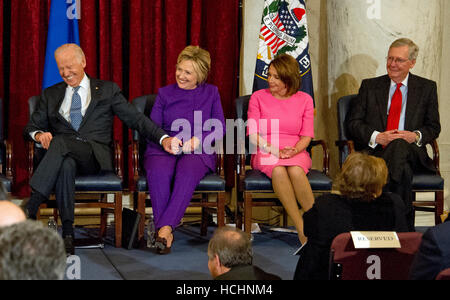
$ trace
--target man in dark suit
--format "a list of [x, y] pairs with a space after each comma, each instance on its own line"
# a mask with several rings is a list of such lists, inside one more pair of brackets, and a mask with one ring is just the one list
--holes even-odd
[[101, 171], [113, 171], [112, 149], [113, 125], [114, 114], [118, 116], [127, 126], [138, 131], [149, 139], [161, 144], [167, 152], [173, 153], [172, 144], [181, 144], [178, 139], [171, 138], [161, 129], [145, 116], [137, 111], [123, 96], [118, 86], [114, 83], [87, 77], [85, 73], [86, 62], [84, 54], [81, 48], [74, 44], [67, 44], [62, 46], [55, 51], [55, 57], [61, 76], [64, 81], [44, 90], [38, 105], [29, 122], [24, 129], [24, 138], [33, 140], [48, 150], [33, 175], [30, 182], [32, 193], [26, 207], [30, 218], [35, 219], [40, 204], [47, 199], [54, 189], [55, 194], [62, 221], [63, 235], [68, 252], [73, 254], [73, 235], [75, 178], [76, 174], [95, 174]]
[[281, 280], [279, 276], [265, 272], [260, 268], [252, 264], [253, 258], [253, 252], [251, 244], [251, 239], [248, 234], [237, 228], [225, 226], [217, 229], [210, 240], [208, 247], [208, 267], [212, 276], [216, 280]]
[[450, 213], [445, 222], [429, 229], [423, 234], [421, 245], [417, 254], [416, 255], [411, 267], [410, 274], [410, 279], [415, 280], [434, 280], [440, 272], [450, 267]]
[[363, 80], [358, 95], [351, 104], [351, 109], [346, 120], [347, 131], [354, 142], [357, 151], [368, 151], [368, 153], [385, 159], [389, 170], [389, 176], [387, 190], [399, 194], [405, 202], [408, 212], [410, 230], [414, 232], [414, 216], [412, 204], [412, 179], [414, 171], [434, 172], [436, 171], [427, 153], [425, 145], [438, 137], [441, 129], [439, 116], [437, 90], [435, 82], [409, 73], [415, 64], [419, 49], [410, 39], [398, 39], [390, 46], [387, 59], [387, 75], [375, 78]]

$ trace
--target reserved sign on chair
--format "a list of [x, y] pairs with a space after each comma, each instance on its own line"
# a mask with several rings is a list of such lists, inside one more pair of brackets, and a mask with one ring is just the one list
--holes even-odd
[[389, 232], [367, 231], [353, 231], [350, 232], [354, 245], [355, 249], [383, 248], [401, 248], [400, 242], [396, 232]]

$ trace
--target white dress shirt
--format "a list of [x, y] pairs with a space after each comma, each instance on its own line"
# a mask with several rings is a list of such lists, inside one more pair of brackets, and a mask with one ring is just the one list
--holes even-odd
[[[87, 75], [85, 73], [82, 80], [80, 83], [80, 88], [78, 91], [79, 96], [80, 94], [82, 106], [81, 110], [82, 116], [84, 116], [89, 105], [91, 101], [90, 81]], [[63, 118], [67, 120], [69, 123], [71, 122], [70, 117], [70, 110], [72, 101], [72, 97], [74, 92], [74, 88], [68, 85], [65, 92], [65, 96], [61, 105], [59, 112]], [[38, 133], [43, 131], [35, 131], [30, 133], [31, 138], [36, 141], [35, 136]]]

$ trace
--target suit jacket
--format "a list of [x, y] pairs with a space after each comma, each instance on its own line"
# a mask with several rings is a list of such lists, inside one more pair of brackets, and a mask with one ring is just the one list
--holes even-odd
[[[178, 136], [183, 142], [195, 135], [201, 142], [202, 147], [198, 154], [195, 150], [194, 153], [200, 157], [204, 163], [211, 171], [215, 171], [216, 167], [216, 153], [205, 152], [205, 147], [213, 144], [212, 141], [220, 141], [225, 134], [226, 126], [219, 93], [217, 87], [210, 84], [205, 83], [192, 90], [184, 90], [179, 88], [177, 84], [173, 84], [160, 88], [154, 105], [152, 109], [150, 117], [155, 123], [166, 131], [171, 136]], [[161, 147], [153, 142], [148, 144], [145, 155], [168, 155]], [[214, 130], [207, 125], [210, 119], [220, 123], [221, 128], [217, 128], [213, 125]], [[190, 132], [186, 132], [185, 124], [190, 126]], [[180, 120], [187, 121], [186, 124], [180, 123]], [[178, 128], [177, 124], [184, 124]], [[188, 133], [183, 137], [183, 133]]]
[[[366, 150], [373, 151], [368, 146], [371, 136], [374, 131], [384, 132], [387, 124], [387, 108], [389, 95], [390, 79], [388, 74], [380, 77], [363, 80], [358, 95], [351, 104], [351, 108], [346, 119], [346, 128], [350, 138], [355, 142], [355, 147], [357, 151]], [[408, 91], [406, 112], [405, 119], [405, 130], [411, 131], [418, 130], [422, 133], [422, 144], [424, 145], [437, 138], [441, 129], [439, 116], [437, 90], [435, 82], [421, 77], [410, 74], [408, 82]], [[426, 147], [417, 147], [421, 156], [421, 160], [428, 163], [427, 158]], [[380, 144], [377, 148], [381, 148]]]
[[305, 235], [308, 237], [308, 241], [301, 251], [300, 256], [294, 277], [295, 280], [324, 280], [328, 279], [328, 271], [330, 247], [334, 238], [341, 233], [357, 230], [362, 231], [392, 231], [405, 232], [409, 230], [406, 221], [405, 206], [400, 197], [395, 194], [389, 193], [383, 193], [380, 197], [370, 202], [366, 202], [359, 199], [348, 199], [343, 196], [332, 194], [324, 194], [318, 198], [312, 208], [303, 215]]
[[151, 120], [141, 113], [137, 111], [133, 105], [127, 101], [122, 94], [120, 89], [115, 83], [92, 78], [90, 78], [91, 97], [91, 101], [84, 116], [78, 132], [72, 128], [71, 124], [59, 113], [59, 110], [64, 98], [67, 85], [64, 81], [44, 90], [37, 107], [30, 119], [24, 130], [24, 136], [27, 140], [31, 140], [30, 133], [36, 131], [51, 132], [53, 136], [60, 135], [66, 135], [77, 136], [85, 140], [92, 146], [93, 152], [100, 166], [101, 170], [109, 171], [113, 170], [113, 151], [112, 147], [113, 141], [113, 126], [114, 116], [116, 115], [129, 127], [138, 131], [143, 135], [150, 139], [159, 143], [160, 138], [165, 134], [165, 131], [155, 125]]
[[227, 272], [221, 275], [216, 277], [215, 280], [282, 280], [279, 276], [265, 272], [260, 268], [256, 266], [250, 265], [239, 265], [233, 267]]
[[446, 222], [431, 228], [426, 231], [422, 238], [421, 245], [411, 267], [410, 274], [410, 279], [417, 280], [434, 280], [439, 273], [443, 270], [450, 267], [450, 221], [449, 217]]

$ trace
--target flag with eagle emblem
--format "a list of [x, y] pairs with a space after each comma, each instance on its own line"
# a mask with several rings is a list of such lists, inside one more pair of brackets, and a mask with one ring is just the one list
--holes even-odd
[[293, 56], [299, 63], [302, 80], [301, 91], [308, 93], [314, 100], [314, 94], [311, 70], [306, 12], [306, 8], [304, 0], [265, 0], [265, 4], [263, 13], [259, 44], [253, 88], [253, 91], [263, 89], [268, 87], [267, 76], [269, 64], [276, 55], [284, 53]]

